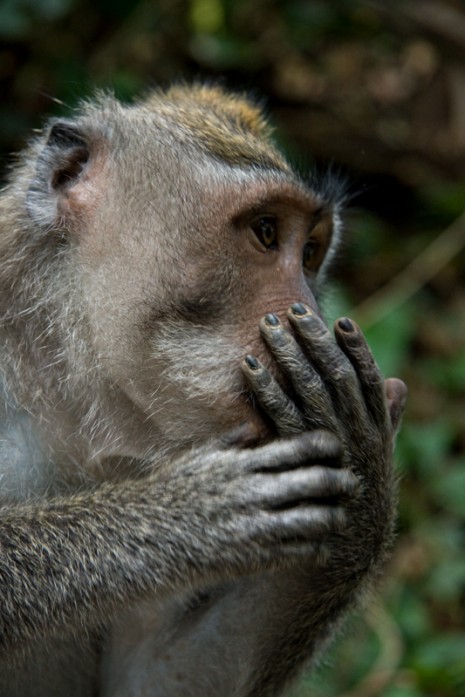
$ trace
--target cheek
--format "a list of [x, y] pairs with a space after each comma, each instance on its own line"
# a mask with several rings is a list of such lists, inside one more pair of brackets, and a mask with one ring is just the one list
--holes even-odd
[[228, 431], [245, 421], [253, 421], [252, 411], [244, 392], [245, 386], [240, 366], [245, 354], [232, 333], [227, 336], [209, 329], [186, 325], [180, 322], [175, 324], [165, 324], [153, 339], [150, 354], [150, 358], [140, 379], [131, 381], [132, 398], [142, 408], [168, 441], [178, 441], [183, 438], [190, 442], [201, 441]]
[[150, 357], [156, 370], [157, 380], [163, 385], [165, 390], [170, 388], [182, 392], [188, 399], [198, 399], [208, 395], [209, 399], [215, 401], [216, 395], [236, 392], [241, 389], [240, 371], [239, 366], [244, 354], [236, 338], [230, 330], [219, 331], [212, 328], [186, 324], [182, 322], [166, 324], [158, 330], [151, 344]]

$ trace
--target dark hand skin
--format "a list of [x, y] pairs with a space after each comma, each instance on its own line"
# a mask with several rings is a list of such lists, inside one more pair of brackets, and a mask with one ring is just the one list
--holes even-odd
[[398, 430], [408, 390], [401, 380], [394, 378], [384, 381], [360, 328], [349, 318], [340, 318], [335, 325], [335, 341], [322, 319], [307, 306], [297, 303], [289, 309], [287, 316], [295, 332], [296, 338], [284, 327], [277, 316], [271, 313], [262, 319], [260, 326], [261, 334], [283, 374], [289, 379], [298, 398], [300, 408], [281, 390], [272, 376], [254, 356], [248, 356], [244, 362], [243, 369], [248, 382], [263, 409], [274, 422], [280, 436], [286, 436], [314, 428], [324, 428], [334, 432], [348, 420], [344, 429], [352, 435], [363, 435], [365, 428], [371, 425], [370, 417], [380, 430], [393, 434]]
[[[271, 374], [254, 356], [248, 356], [242, 365], [247, 380], [263, 410], [273, 421], [280, 437], [317, 429], [328, 431], [338, 438], [340, 449], [339, 459], [334, 459], [334, 452], [327, 452], [327, 459], [342, 468], [341, 472], [351, 471], [359, 479], [360, 487], [346, 511], [349, 518], [350, 534], [362, 537], [367, 546], [359, 545], [360, 571], [376, 562], [390, 544], [395, 495], [394, 475], [392, 469], [392, 454], [395, 436], [404, 408], [407, 392], [405, 384], [400, 380], [392, 378], [384, 381], [359, 326], [346, 317], [336, 321], [334, 338], [321, 318], [311, 308], [296, 302], [286, 315], [294, 333], [286, 329], [275, 314], [268, 314], [260, 323], [261, 334], [276, 362], [280, 372], [291, 385], [294, 399], [285, 393]], [[369, 509], [377, 512], [371, 521], [366, 521]]]

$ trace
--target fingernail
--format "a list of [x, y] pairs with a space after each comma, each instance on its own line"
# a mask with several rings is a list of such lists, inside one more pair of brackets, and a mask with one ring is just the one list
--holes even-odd
[[273, 313], [268, 313], [265, 317], [265, 322], [270, 326], [271, 326], [275, 327], [280, 325], [279, 318]]
[[308, 314], [308, 310], [306, 306], [301, 303], [295, 303], [290, 308], [293, 314], [300, 316], [302, 316]]
[[338, 325], [340, 329], [347, 333], [353, 332], [354, 330], [354, 326], [350, 319], [346, 318], [343, 318], [338, 321]]
[[249, 368], [253, 370], [257, 370], [259, 367], [259, 362], [254, 356], [248, 355], [245, 357], [245, 361]]

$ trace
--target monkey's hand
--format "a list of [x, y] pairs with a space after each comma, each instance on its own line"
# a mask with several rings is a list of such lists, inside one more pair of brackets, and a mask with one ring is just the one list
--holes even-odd
[[[328, 431], [315, 431], [253, 448], [201, 448], [176, 459], [164, 472], [164, 466], [155, 473], [156, 487], [164, 490], [164, 504], [179, 528], [185, 526], [181, 538], [190, 541], [191, 556], [197, 547], [199, 554], [216, 567], [243, 573], [303, 557], [324, 561], [325, 549], [320, 545], [327, 535], [346, 528], [345, 502], [354, 497], [359, 486], [357, 479], [342, 463], [340, 441]], [[156, 497], [146, 502], [153, 512], [157, 509]]]
[[395, 379], [384, 381], [360, 329], [348, 319], [340, 319], [335, 325], [335, 339], [319, 316], [303, 305], [295, 304], [287, 314], [295, 333], [295, 337], [283, 327], [276, 315], [268, 315], [261, 321], [260, 330], [282, 373], [288, 381], [293, 398], [284, 393], [276, 381], [257, 359], [249, 356], [244, 363], [243, 369], [250, 385], [264, 411], [275, 422], [279, 435], [284, 436], [308, 430], [325, 429], [333, 433], [341, 444], [343, 465], [356, 475], [361, 484], [360, 494], [348, 505], [349, 524], [346, 533], [352, 538], [350, 542], [351, 564], [363, 571], [379, 560], [391, 542], [395, 505], [395, 481], [392, 468], [392, 452], [406, 397], [406, 387], [402, 381]]

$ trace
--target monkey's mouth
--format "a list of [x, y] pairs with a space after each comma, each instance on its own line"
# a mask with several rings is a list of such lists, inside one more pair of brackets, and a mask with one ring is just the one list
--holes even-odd
[[216, 435], [228, 442], [246, 446], [266, 442], [275, 438], [279, 435], [273, 421], [262, 408], [256, 395], [248, 384], [240, 366], [247, 354], [256, 356], [267, 371], [289, 398], [293, 399], [292, 388], [257, 330], [251, 337], [248, 326], [238, 335], [237, 329], [226, 339], [222, 333], [196, 326], [180, 326], [174, 323], [158, 331], [151, 348], [153, 374], [157, 374], [157, 383], [146, 399], [146, 412], [150, 412], [150, 406], [161, 392], [166, 395], [163, 412], [154, 414], [154, 419], [159, 429], [169, 438], [179, 442], [179, 431], [182, 430], [188, 442], [202, 442]]

